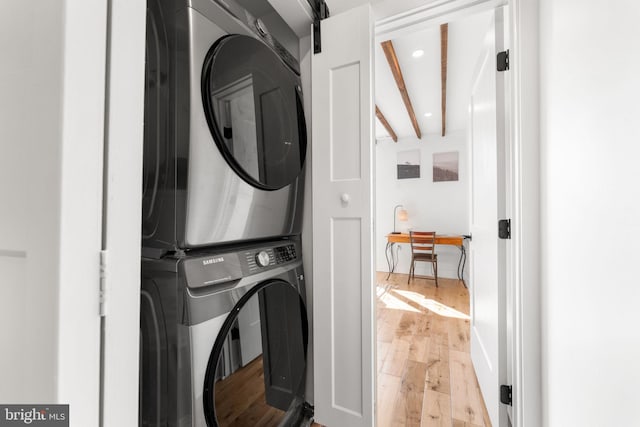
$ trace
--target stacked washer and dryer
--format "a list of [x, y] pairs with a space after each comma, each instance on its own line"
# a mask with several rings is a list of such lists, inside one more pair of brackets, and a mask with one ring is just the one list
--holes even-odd
[[140, 426], [295, 426], [308, 424], [313, 414], [305, 399], [306, 360], [309, 337], [300, 238], [302, 219], [306, 134], [298, 62], [261, 21], [240, 5], [241, 0], [148, 0], [147, 29], [142, 259], [140, 385]]

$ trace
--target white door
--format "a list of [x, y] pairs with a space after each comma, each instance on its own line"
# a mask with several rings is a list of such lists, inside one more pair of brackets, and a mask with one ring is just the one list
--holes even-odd
[[492, 424], [497, 427], [506, 425], [506, 410], [499, 400], [499, 387], [506, 374], [505, 353], [505, 244], [498, 236], [498, 221], [505, 213], [504, 194], [504, 93], [503, 74], [496, 71], [496, 54], [503, 46], [503, 9], [496, 9], [495, 17], [485, 38], [483, 52], [479, 59], [474, 80], [470, 102], [471, 168], [472, 183], [471, 198], [471, 223], [470, 264], [471, 281], [470, 285], [471, 321], [471, 357]]
[[322, 52], [312, 56], [312, 170], [313, 214], [313, 278], [315, 415], [317, 422], [330, 427], [361, 427], [374, 425], [375, 372], [375, 334], [373, 248], [373, 120], [374, 114], [372, 94], [373, 70], [373, 27], [370, 6], [364, 5], [322, 21], [321, 32]]

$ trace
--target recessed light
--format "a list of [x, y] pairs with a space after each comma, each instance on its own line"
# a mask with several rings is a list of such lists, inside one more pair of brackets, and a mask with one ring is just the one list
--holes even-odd
[[432, 113], [430, 112], [424, 113], [424, 116], [427, 117], [431, 117], [432, 115]]
[[420, 49], [413, 51], [412, 55], [414, 58], [418, 58], [424, 55], [424, 51]]

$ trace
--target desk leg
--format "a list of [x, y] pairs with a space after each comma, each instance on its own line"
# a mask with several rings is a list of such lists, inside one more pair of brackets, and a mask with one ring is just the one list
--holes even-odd
[[389, 273], [386, 279], [387, 280], [389, 279], [391, 274], [394, 273], [395, 268], [397, 263], [397, 261], [394, 255], [393, 250], [395, 243], [393, 242], [387, 242], [386, 248], [385, 251], [386, 261], [387, 259]]
[[461, 252], [457, 271], [458, 279], [461, 280], [466, 289], [467, 286], [464, 280], [464, 270], [466, 262], [466, 250], [463, 243], [459, 248]]

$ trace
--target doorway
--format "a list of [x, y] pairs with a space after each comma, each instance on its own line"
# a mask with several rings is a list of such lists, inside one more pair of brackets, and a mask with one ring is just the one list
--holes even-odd
[[[471, 166], [473, 149], [469, 141], [469, 105], [476, 63], [481, 56], [484, 39], [496, 4], [487, 4], [485, 9], [440, 16], [411, 30], [406, 27], [392, 38], [395, 56], [390, 60], [388, 49], [376, 47], [376, 114], [378, 118], [376, 154], [376, 244], [378, 336], [378, 402], [396, 402], [389, 408], [378, 405], [378, 421], [380, 426], [436, 419], [446, 423], [469, 423], [473, 425], [491, 425], [482, 397], [471, 359], [469, 344], [471, 340], [469, 292], [458, 277], [470, 278], [456, 247], [438, 246], [439, 287], [429, 278], [434, 274], [427, 263], [419, 263], [416, 270], [417, 279], [406, 280], [412, 258], [409, 245], [389, 245], [388, 232], [406, 233], [410, 230], [435, 231], [439, 234], [470, 235], [473, 187]], [[393, 81], [384, 73], [398, 64], [403, 73], [393, 72]], [[388, 101], [395, 94], [401, 91], [404, 103]], [[403, 172], [408, 164], [414, 169], [409, 178]], [[377, 41], [388, 45], [387, 36], [378, 35]], [[393, 130], [393, 123], [403, 119], [406, 123]], [[398, 205], [404, 213], [401, 217], [396, 215]], [[419, 64], [425, 57], [431, 64]], [[388, 275], [380, 270], [395, 271]]]
[[[313, 103], [313, 202], [314, 207], [313, 230], [313, 251], [314, 264], [326, 267], [314, 270], [314, 329], [316, 343], [323, 343], [321, 348], [315, 347], [316, 365], [316, 409], [327, 416], [321, 422], [328, 424], [372, 425], [373, 419], [372, 403], [375, 386], [374, 353], [375, 332], [373, 313], [375, 296], [373, 256], [374, 216], [372, 163], [373, 157], [372, 137], [374, 106], [372, 92], [373, 19], [371, 6], [363, 5], [321, 21], [322, 53], [313, 56], [312, 69], [314, 78], [312, 83]], [[512, 181], [514, 229], [511, 251], [522, 247], [521, 232], [526, 231], [534, 249], [538, 240], [529, 234], [536, 229], [535, 214], [523, 218], [522, 207], [531, 207], [537, 186], [534, 180], [537, 158], [524, 158], [523, 153], [535, 152], [532, 145], [522, 146], [523, 141], [533, 145], [531, 128], [537, 121], [521, 118], [521, 112], [534, 113], [536, 102], [524, 105], [521, 101], [523, 88], [534, 91], [538, 76], [529, 74], [533, 65], [528, 62], [522, 67], [521, 61], [535, 55], [536, 50], [528, 43], [526, 49], [515, 50], [513, 61], [513, 91], [510, 97], [511, 106], [509, 142], [515, 145], [508, 163], [516, 166]], [[442, 0], [421, 6], [418, 11], [376, 20], [376, 36], [392, 38], [412, 25], [439, 24], [456, 15], [498, 6], [505, 2], [459, 0]], [[513, 26], [509, 26], [516, 47], [537, 33], [535, 16], [530, 19], [522, 14], [523, 9], [518, 0], [509, 3]], [[514, 335], [522, 341], [516, 341], [514, 360], [520, 361], [523, 347], [535, 351], [536, 338], [533, 334], [522, 338], [523, 314], [518, 292], [514, 292]], [[516, 277], [512, 285], [519, 291], [529, 291], [530, 281], [537, 265], [535, 255], [516, 253], [512, 259], [516, 270], [526, 264], [527, 290], [523, 286], [522, 277]], [[525, 312], [528, 329], [535, 329], [537, 301], [532, 300], [533, 309]], [[514, 391], [523, 384], [536, 394], [537, 383], [528, 379], [526, 385], [517, 374], [514, 380]], [[537, 394], [532, 396], [531, 416], [534, 420]], [[339, 369], [347, 365], [354, 367], [346, 377]], [[530, 365], [539, 374], [533, 354]], [[520, 393], [515, 391], [516, 411]], [[523, 75], [532, 80], [524, 83]], [[347, 37], [354, 43], [344, 43]], [[517, 371], [521, 372], [522, 366], [517, 364]], [[340, 295], [339, 299], [332, 300], [334, 295]], [[520, 39], [523, 26], [526, 30]]]

